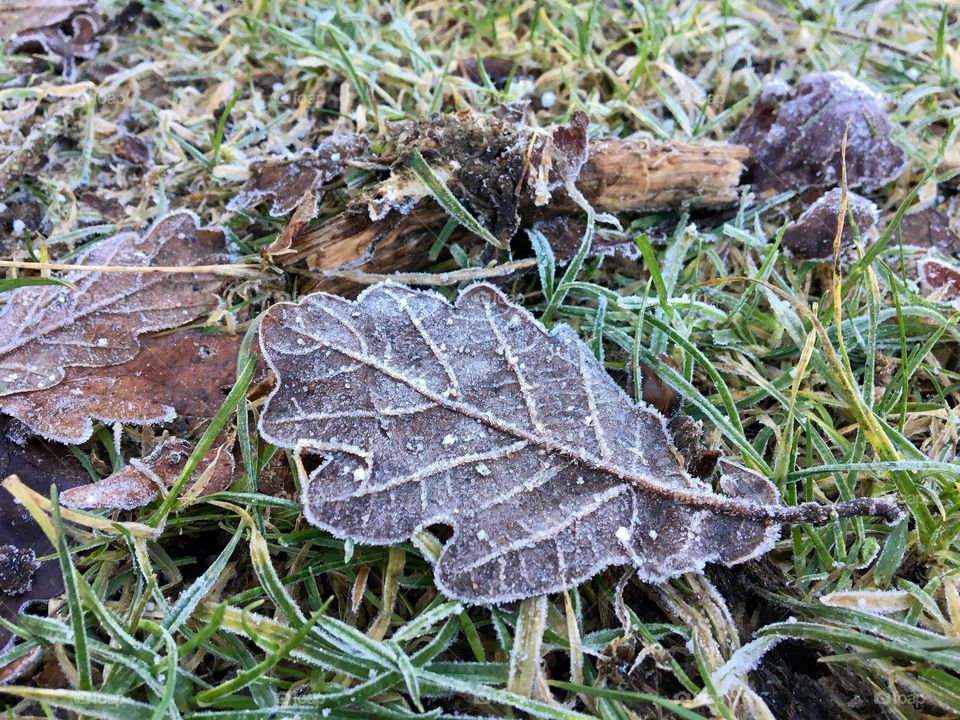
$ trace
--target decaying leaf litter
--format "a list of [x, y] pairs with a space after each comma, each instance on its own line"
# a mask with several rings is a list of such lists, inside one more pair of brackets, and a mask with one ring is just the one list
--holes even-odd
[[[221, 227], [220, 248], [231, 254], [202, 260], [202, 252], [178, 265], [212, 265], [213, 306], [190, 305], [192, 327], [238, 349], [231, 393], [218, 363], [211, 397], [225, 404], [183, 419], [194, 391], [135, 389], [163, 410], [161, 416], [62, 402], [57, 386], [87, 379], [102, 387], [163, 338], [142, 322], [125, 338], [121, 357], [84, 345], [103, 325], [81, 323], [81, 344], [61, 342], [76, 366], [2, 399], [27, 400], [8, 436], [43, 435], [44, 411], [67, 412], [82, 444], [66, 451], [94, 477], [127, 477], [161, 498], [139, 510], [114, 516], [62, 510], [71, 549], [54, 543], [70, 581], [39, 616], [23, 616], [16, 648], [19, 713], [48, 707], [145, 716], [503, 714], [511, 708], [537, 716], [665, 712], [806, 718], [824, 706], [875, 717], [884, 713], [949, 715], [957, 705], [950, 649], [931, 651], [953, 633], [953, 341], [950, 319], [954, 174], [949, 126], [955, 20], [945, 12], [939, 42], [929, 29], [886, 15], [880, 24], [855, 13], [822, 34], [821, 18], [736, 15], [737, 24], [714, 8], [688, 20], [603, 8], [507, 15], [513, 57], [505, 74], [481, 18], [416, 8], [385, 26], [376, 7], [331, 19], [303, 6], [265, 8], [253, 24], [210, 8], [100, 3], [105, 31], [92, 58], [23, 54], [12, 61], [8, 87], [44, 87], [43, 92], [5, 94], [0, 170], [16, 277], [62, 275], [128, 229], [130, 243], [171, 211], [192, 210], [202, 219], [191, 227]], [[745, 466], [741, 480], [786, 507], [816, 501], [818, 507], [890, 497], [910, 518], [890, 526], [878, 519], [821, 519], [782, 534], [764, 558], [646, 585], [622, 566], [560, 593], [494, 608], [444, 602], [428, 560], [492, 529], [510, 538], [528, 537], [528, 518], [507, 517], [464, 536], [465, 518], [424, 529], [389, 549], [335, 538], [400, 539], [303, 525], [299, 502], [255, 492], [292, 468], [298, 483], [352, 470], [323, 491], [375, 483], [388, 468], [382, 456], [345, 437], [295, 430], [278, 451], [254, 433], [282, 409], [275, 402], [284, 392], [357, 411], [357, 399], [374, 404], [379, 448], [414, 429], [372, 395], [319, 395], [295, 383], [351, 383], [312, 355], [271, 377], [256, 377], [250, 359], [259, 311], [318, 289], [347, 296], [277, 306], [263, 320], [265, 332], [283, 308], [348, 307], [359, 287], [399, 271], [407, 282], [440, 282], [440, 296], [387, 285], [368, 290], [365, 299], [390, 291], [441, 307], [474, 294], [529, 319], [520, 326], [548, 337], [540, 322], [575, 348], [619, 405], [641, 396], [644, 368], [680, 391], [683, 411], [669, 425], [682, 454], [668, 445], [671, 469], [687, 485], [717, 497], [709, 471], [701, 483], [681, 470], [692, 457], [724, 449], [721, 470]], [[516, 142], [485, 146], [493, 165], [509, 171], [486, 176], [443, 130], [513, 116], [530, 154], [516, 153]], [[390, 332], [353, 339], [397, 344], [373, 358], [416, 358], [428, 386], [447, 353], [413, 330], [425, 319], [413, 313]], [[840, 136], [847, 129], [847, 185], [864, 196], [868, 215], [848, 214], [840, 246], [840, 290], [832, 282], [833, 240], [814, 208], [859, 201], [838, 191]], [[811, 69], [859, 67], [858, 78], [766, 69], [772, 38], [823, 36], [807, 48]], [[570, 161], [544, 157], [541, 143], [569, 127], [575, 151], [582, 116], [591, 121], [588, 159], [570, 193]], [[257, 168], [292, 162], [292, 176], [310, 186], [302, 201], [277, 208], [272, 190], [256, 193]], [[603, 257], [551, 248], [546, 214], [591, 227]], [[238, 472], [231, 490], [198, 499], [203, 460], [220, 448], [235, 453]], [[539, 490], [561, 488], [560, 502], [542, 506], [553, 526], [578, 483], [553, 486], [569, 466], [571, 445], [599, 457], [603, 441], [566, 443]], [[150, 460], [173, 441], [191, 455], [177, 476], [152, 470]], [[626, 196], [602, 158], [635, 158], [649, 186], [620, 177]], [[365, 145], [346, 162], [316, 155], [326, 139], [347, 137]], [[62, 668], [60, 687], [31, 679], [31, 661], [44, 652]], [[53, 506], [9, 482], [22, 506], [49, 518]], [[101, 288], [133, 288], [152, 274], [130, 274], [126, 280], [98, 272]], [[32, 371], [50, 358], [8, 348], [14, 366]], [[72, 297], [70, 287], [19, 287], [38, 298]], [[459, 433], [444, 433], [435, 452], [452, 455], [465, 446]], [[896, 611], [881, 622], [867, 611], [891, 610], [879, 591], [897, 588]], [[828, 262], [802, 262], [787, 233]], [[584, 541], [572, 546], [589, 559], [611, 556]], [[501, 417], [524, 392], [500, 392]], [[467, 290], [467, 280], [489, 278], [500, 288]], [[586, 218], [580, 199], [615, 217]], [[882, 61], [846, 62], [869, 46]], [[470, 38], [452, 63], [450, 37]], [[706, 102], [705, 87], [724, 88], [721, 103]], [[584, 40], [578, 48], [560, 41], [566, 28]], [[753, 153], [706, 141], [743, 140]], [[787, 185], [764, 187], [772, 165]], [[649, 136], [620, 145], [617, 139], [640, 129]], [[50, 304], [22, 305], [20, 321]], [[655, 57], [631, 51], [641, 36]], [[172, 290], [192, 272], [162, 279]], [[574, 425], [580, 439], [601, 422]], [[248, 68], [245, 84], [224, 68]], [[111, 644], [134, 650], [125, 664]]]

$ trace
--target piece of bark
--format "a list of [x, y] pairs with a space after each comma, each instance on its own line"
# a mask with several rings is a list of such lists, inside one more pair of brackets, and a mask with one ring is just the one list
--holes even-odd
[[[738, 183], [749, 151], [743, 146], [718, 143], [708, 144], [656, 143], [644, 140], [609, 140], [592, 143], [589, 158], [581, 170], [577, 186], [597, 212], [612, 212], [690, 207], [704, 209], [727, 207], [736, 202], [739, 190]], [[414, 206], [407, 215], [390, 214], [381, 221], [372, 222], [361, 207], [351, 208], [299, 236], [291, 244], [291, 252], [279, 260], [287, 266], [304, 260], [311, 270], [322, 272], [357, 268], [369, 272], [387, 272], [413, 269], [422, 263], [429, 248], [429, 242], [423, 242], [423, 234], [434, 237], [446, 220], [447, 214], [432, 201], [423, 201]], [[558, 198], [550, 206], [537, 210], [540, 216], [561, 214], [580, 210], [570, 198]], [[521, 208], [522, 213], [533, 209]]]

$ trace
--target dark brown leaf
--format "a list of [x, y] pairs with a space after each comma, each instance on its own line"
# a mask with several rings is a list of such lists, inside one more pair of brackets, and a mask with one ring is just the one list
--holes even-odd
[[570, 327], [561, 324], [552, 333], [489, 284], [473, 285], [451, 306], [441, 296], [389, 283], [370, 287], [355, 302], [318, 292], [297, 305], [284, 302], [269, 309], [261, 324], [261, 347], [279, 383], [268, 399], [260, 423], [261, 435], [271, 443], [327, 458], [302, 480], [306, 518], [336, 535], [374, 544], [396, 544], [429, 524], [446, 523], [455, 531], [437, 561], [436, 584], [445, 594], [473, 602], [497, 603], [550, 592], [583, 581], [610, 564], [633, 564], [643, 579], [656, 583], [717, 560], [733, 565], [770, 549], [784, 521], [828, 522], [831, 510], [877, 512], [899, 518], [895, 505], [866, 498], [832, 506], [782, 507], [775, 487], [765, 478], [729, 461], [721, 461], [721, 494], [688, 474], [668, 439], [665, 418], [648, 406], [632, 404]]
[[286, 216], [294, 210], [309, 191], [318, 197], [322, 196], [322, 186], [341, 176], [348, 167], [348, 161], [362, 159], [370, 143], [365, 136], [349, 133], [341, 133], [326, 138], [315, 148], [306, 150], [286, 159], [255, 161], [251, 166], [251, 176], [227, 206], [231, 210], [251, 208], [266, 200], [271, 200], [270, 215], [277, 217]]
[[[3, 583], [5, 592], [0, 593], [0, 614], [6, 620], [15, 621], [17, 615], [34, 603], [59, 596], [63, 591], [62, 577], [57, 560], [48, 561], [35, 565], [28, 560], [49, 555], [55, 551], [40, 528], [23, 506], [4, 490], [0, 490], [0, 545], [3, 549], [16, 548], [8, 552], [0, 552], [0, 563], [3, 567]], [[71, 454], [54, 450], [39, 441], [31, 441], [22, 447], [10, 441], [4, 434], [0, 434], [0, 479], [15, 474], [29, 487], [44, 496], [49, 496], [50, 485], [56, 485], [61, 492], [89, 481], [89, 476]], [[12, 635], [4, 629], [0, 629], [0, 653], [9, 647]]]
[[[809, 260], [820, 260], [832, 258], [834, 253], [833, 245], [836, 234], [838, 217], [840, 213], [841, 191], [838, 187], [822, 195], [793, 222], [789, 224], [785, 230], [782, 241], [784, 248], [797, 258]], [[847, 209], [851, 214], [861, 236], [877, 224], [879, 214], [877, 206], [869, 200], [855, 193], [847, 192]], [[841, 250], [849, 246], [853, 241], [854, 235], [849, 216], [844, 218], [844, 226], [841, 238]]]
[[[11, 291], [0, 314], [0, 396], [48, 388], [62, 382], [67, 367], [97, 367], [122, 363], [134, 358], [140, 349], [139, 334], [179, 326], [211, 311], [221, 303], [214, 293], [221, 280], [212, 274], [186, 273], [87, 272], [73, 271], [63, 277], [78, 289], [55, 286], [31, 286]], [[200, 228], [195, 214], [180, 210], [158, 220], [144, 236], [126, 232], [99, 242], [76, 258], [77, 264], [141, 267], [146, 266], [184, 266], [213, 263], [223, 260], [224, 239], [221, 230]]]
[[[82, 509], [130, 510], [146, 505], [159, 495], [159, 482], [166, 488], [171, 488], [184, 468], [192, 452], [192, 446], [183, 440], [170, 439], [157, 446], [151, 454], [141, 460], [133, 461], [116, 473], [95, 483], [74, 487], [63, 492], [60, 497], [61, 503], [67, 507]], [[234, 458], [225, 445], [210, 450], [203, 456], [197, 469], [184, 487], [184, 493], [204, 496], [225, 490], [231, 484], [234, 468]]]
[[70, 18], [73, 14], [92, 9], [95, 4], [94, 0], [3, 0], [0, 10], [0, 38], [5, 38], [13, 34], [19, 34], [40, 28], [57, 25]]
[[960, 236], [951, 228], [949, 218], [944, 214], [934, 209], [927, 209], [904, 215], [900, 223], [899, 233], [895, 232], [893, 238], [895, 244], [899, 239], [905, 245], [936, 249], [948, 255], [956, 256], [960, 255]]
[[141, 167], [147, 167], [150, 162], [150, 155], [148, 146], [143, 140], [134, 135], [125, 135], [114, 145], [114, 154], [118, 157], [134, 165]]
[[956, 298], [960, 290], [960, 269], [931, 255], [922, 259], [918, 265], [918, 269], [921, 280], [929, 289], [940, 290], [949, 298]]
[[74, 16], [70, 21], [69, 30], [65, 31], [63, 26], [54, 25], [24, 32], [8, 43], [7, 52], [42, 52], [60, 58], [62, 65], [62, 75], [69, 83], [77, 79], [76, 64], [77, 58], [93, 58], [99, 48], [98, 32], [99, 28], [97, 20], [93, 15], [83, 13]]
[[[671, 418], [678, 413], [683, 399], [676, 390], [645, 365], [639, 364], [641, 384], [641, 397], [644, 402], [654, 407], [658, 412], [666, 417]], [[660, 359], [675, 369], [679, 369], [675, 361], [665, 354], [661, 354]]]
[[240, 336], [205, 336], [197, 330], [141, 340], [141, 350], [131, 361], [118, 365], [91, 368], [77, 367], [67, 368], [60, 383], [50, 388], [0, 397], [0, 411], [17, 418], [39, 435], [58, 442], [80, 444], [92, 435], [94, 419], [104, 422], [144, 425], [172, 420], [178, 415], [191, 420], [212, 418], [224, 400], [222, 389], [231, 386], [235, 379]]
[[849, 122], [846, 162], [849, 187], [870, 191], [878, 188], [898, 175], [905, 165], [905, 153], [889, 139], [894, 126], [886, 114], [883, 99], [861, 82], [844, 72], [811, 73], [801, 78], [792, 90], [781, 84], [770, 85], [761, 92], [751, 115], [744, 120], [731, 137], [730, 142], [746, 144], [752, 152], [751, 165], [755, 187], [763, 193], [805, 189], [809, 187], [831, 187], [839, 184], [841, 163], [840, 150], [842, 136]]

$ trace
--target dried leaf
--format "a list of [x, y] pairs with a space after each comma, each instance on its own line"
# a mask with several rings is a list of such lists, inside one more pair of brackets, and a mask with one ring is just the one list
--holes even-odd
[[[515, 65], [514, 61], [506, 58], [496, 57], [487, 57], [478, 62], [477, 58], [469, 57], [457, 60], [457, 68], [461, 76], [465, 77], [475, 84], [481, 85], [483, 81], [480, 70], [482, 64], [483, 72], [496, 89], [503, 89]], [[517, 75], [525, 75], [519, 69]]]
[[[559, 215], [534, 222], [533, 228], [542, 233], [547, 240], [554, 254], [558, 266], [566, 265], [576, 254], [582, 242], [586, 228], [583, 222], [568, 215]], [[605, 227], [595, 230], [590, 247], [590, 256], [622, 257], [627, 260], [638, 261], [642, 259], [642, 255], [632, 235]], [[648, 237], [653, 234], [653, 230], [647, 230]]]
[[77, 58], [93, 58], [99, 49], [98, 33], [99, 29], [98, 20], [92, 15], [83, 13], [74, 16], [70, 21], [69, 32], [65, 31], [62, 26], [57, 25], [42, 27], [21, 33], [10, 41], [6, 48], [8, 52], [42, 52], [60, 58], [62, 65], [62, 76], [69, 82], [74, 82], [77, 76], [76, 63]]
[[951, 227], [948, 216], [934, 209], [927, 209], [904, 215], [900, 223], [899, 232], [894, 234], [894, 242], [900, 240], [905, 245], [936, 249], [948, 255], [956, 256], [960, 255], [960, 237]]
[[[550, 332], [488, 284], [473, 285], [451, 306], [439, 295], [389, 283], [370, 287], [355, 302], [318, 292], [298, 304], [273, 305], [261, 323], [261, 347], [279, 383], [268, 399], [259, 424], [262, 436], [276, 445], [327, 458], [302, 479], [306, 518], [336, 535], [374, 544], [398, 543], [429, 524], [452, 525], [454, 536], [440, 554], [435, 582], [445, 594], [473, 602], [498, 603], [554, 591], [589, 578], [608, 565], [633, 563], [642, 578], [655, 583], [718, 560], [732, 565], [770, 549], [783, 521], [828, 522], [831, 508], [810, 504], [795, 508], [780, 506], [777, 490], [766, 478], [728, 461], [721, 461], [723, 495], [686, 473], [668, 438], [664, 417], [647, 405], [634, 405], [568, 325]], [[856, 507], [899, 517], [891, 504], [860, 498]]]
[[0, 10], [0, 38], [36, 29], [59, 24], [66, 20], [75, 13], [93, 9], [95, 4], [94, 0], [4, 0]]
[[[133, 461], [114, 474], [95, 483], [75, 487], [63, 492], [60, 499], [64, 506], [79, 509], [131, 510], [146, 505], [159, 495], [159, 484], [166, 488], [172, 487], [182, 471], [192, 451], [192, 446], [183, 440], [170, 439], [157, 446], [151, 454], [141, 460]], [[185, 486], [185, 494], [208, 495], [225, 490], [232, 483], [235, 461], [227, 446], [210, 449], [203, 457], [197, 469]]]
[[[833, 258], [838, 216], [840, 213], [841, 191], [838, 187], [825, 193], [800, 215], [798, 219], [787, 226], [783, 236], [783, 247], [799, 259], [814, 260]], [[855, 193], [847, 192], [847, 209], [852, 215], [860, 234], [863, 235], [877, 224], [879, 217], [879, 210], [873, 202]], [[846, 217], [841, 239], [841, 249], [848, 247], [853, 242], [854, 234], [848, 217]]]
[[318, 197], [322, 195], [322, 186], [340, 176], [346, 171], [349, 161], [363, 158], [370, 143], [365, 136], [348, 133], [341, 133], [325, 138], [316, 148], [306, 150], [284, 160], [261, 160], [251, 164], [251, 176], [228, 205], [228, 209], [235, 210], [253, 207], [267, 199], [272, 200], [270, 215], [277, 217], [286, 216], [296, 208], [304, 195], [311, 191]]
[[40, 566], [35, 553], [32, 549], [18, 547], [14, 545], [0, 545], [0, 592], [9, 595], [17, 595], [28, 592], [32, 586], [33, 574]]
[[140, 138], [134, 135], [123, 135], [114, 146], [114, 154], [118, 157], [136, 166], [143, 167], [147, 167], [150, 163], [150, 153], [149, 148], [145, 142]]
[[236, 376], [236, 359], [241, 336], [205, 336], [197, 330], [141, 340], [142, 349], [132, 360], [119, 365], [92, 368], [74, 367], [65, 369], [63, 380], [54, 387], [0, 398], [0, 411], [18, 419], [38, 434], [52, 441], [76, 444], [84, 442], [92, 435], [94, 419], [104, 422], [142, 425], [172, 421], [177, 415], [189, 419], [207, 419], [215, 414], [225, 397], [221, 389], [232, 385]]
[[296, 241], [310, 222], [317, 214], [319, 207], [318, 199], [312, 190], [307, 190], [287, 222], [281, 234], [266, 248], [262, 252], [263, 256], [271, 262], [282, 260], [285, 256], [295, 253]]
[[[78, 290], [62, 287], [27, 287], [10, 292], [0, 315], [0, 396], [48, 388], [63, 381], [66, 367], [96, 367], [123, 363], [133, 358], [140, 349], [139, 334], [179, 326], [216, 308], [220, 302], [214, 292], [221, 282], [214, 274], [184, 273], [88, 272], [72, 271], [62, 278], [76, 286]], [[180, 210], [158, 220], [146, 234], [123, 233], [95, 244], [76, 258], [78, 264], [140, 267], [145, 266], [183, 266], [214, 263], [223, 259], [224, 238], [220, 230], [199, 227], [196, 215]]]
[[[574, 113], [570, 125], [546, 130], [531, 126], [526, 118], [526, 103], [513, 103], [500, 106], [488, 113], [443, 115], [416, 123], [403, 123], [396, 139], [400, 153], [411, 164], [428, 166], [434, 186], [439, 182], [483, 229], [470, 229], [496, 246], [506, 247], [520, 225], [519, 209], [524, 204], [547, 205], [555, 191], [562, 188], [581, 207], [587, 203], [574, 185], [587, 158], [586, 114]], [[417, 174], [404, 167], [396, 170], [391, 177], [368, 190], [352, 207], [354, 211], [363, 206], [372, 222], [380, 220], [393, 211], [405, 216], [431, 195], [449, 210], [421, 169]]]
[[831, 187], [839, 184], [841, 163], [840, 150], [841, 139], [849, 121], [846, 161], [848, 186], [868, 191], [877, 189], [898, 175], [905, 165], [905, 152], [890, 140], [893, 125], [886, 113], [883, 99], [861, 82], [844, 72], [810, 73], [800, 79], [792, 90], [781, 84], [770, 85], [762, 91], [751, 115], [744, 120], [729, 140], [747, 145], [752, 152], [751, 165], [755, 187], [763, 193], [805, 189], [809, 187]]
[[[31, 561], [55, 552], [42, 531], [24, 507], [7, 492], [0, 489], [0, 566], [2, 574], [2, 592], [0, 596], [0, 615], [11, 622], [31, 604], [59, 596], [63, 591], [62, 578], [57, 560], [36, 563]], [[61, 492], [89, 481], [89, 475], [68, 452], [58, 452], [38, 441], [32, 441], [21, 447], [0, 433], [0, 479], [15, 474], [29, 487], [45, 496], [49, 495], [50, 485], [56, 485]], [[0, 653], [7, 649], [11, 640], [11, 634], [0, 627]]]
[[918, 272], [923, 283], [932, 290], [937, 290], [941, 296], [956, 300], [960, 289], [960, 269], [932, 255], [927, 255], [918, 264]]

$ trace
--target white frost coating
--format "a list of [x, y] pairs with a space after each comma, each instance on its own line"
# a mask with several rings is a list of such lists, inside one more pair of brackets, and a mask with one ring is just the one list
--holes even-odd
[[909, 610], [916, 601], [909, 593], [897, 590], [876, 590], [872, 591], [845, 591], [830, 593], [819, 597], [820, 602], [827, 606], [854, 609], [873, 614], [884, 615]]
[[[76, 290], [57, 286], [23, 287], [10, 292], [0, 314], [0, 366], [17, 371], [18, 378], [0, 389], [0, 396], [47, 388], [63, 380], [65, 367], [93, 367], [113, 365], [132, 359], [139, 349], [138, 335], [179, 326], [188, 318], [205, 315], [222, 304], [214, 291], [222, 280], [214, 275], [111, 273], [72, 271], [62, 278], [76, 286]], [[221, 237], [216, 241], [217, 228], [209, 228], [201, 239], [199, 217], [182, 209], [159, 218], [142, 237], [134, 233], [122, 233], [97, 243], [77, 257], [76, 264], [101, 265], [170, 265], [209, 264], [226, 260]], [[98, 331], [106, 321], [116, 332], [116, 342], [104, 344], [86, 334]], [[184, 242], [176, 238], [181, 232], [189, 237]]]
[[[261, 435], [271, 443], [326, 458], [311, 474], [298, 467], [305, 486], [304, 509], [309, 522], [343, 538], [380, 545], [404, 541], [424, 526], [443, 522], [455, 530], [436, 563], [436, 586], [449, 596], [476, 603], [495, 604], [561, 590], [613, 564], [634, 564], [641, 580], [660, 582], [710, 562], [736, 563], [767, 551], [779, 535], [779, 525], [764, 519], [763, 507], [780, 501], [775, 487], [766, 479], [733, 463], [721, 462], [723, 495], [684, 471], [669, 444], [665, 418], [646, 405], [633, 403], [568, 325], [549, 330], [487, 283], [469, 287], [452, 306], [440, 294], [383, 282], [364, 291], [355, 302], [322, 293], [272, 307], [261, 324], [260, 342], [265, 360], [278, 379], [260, 418]], [[356, 366], [356, 381], [348, 396], [336, 376], [338, 368]], [[359, 460], [370, 472], [364, 482], [349, 482]], [[752, 516], [747, 519], [706, 508], [733, 506]], [[565, 409], [591, 407], [589, 425]], [[456, 397], [444, 392], [456, 381], [462, 389]], [[309, 338], [309, 354], [296, 343], [296, 337]]]
[[[757, 667], [766, 653], [784, 638], [773, 635], [764, 635], [750, 642], [735, 651], [729, 660], [711, 674], [711, 683], [719, 695], [724, 695], [732, 689], [736, 683], [745, 682], [745, 676]], [[709, 703], [711, 699], [708, 689], [704, 689], [694, 700], [699, 703]]]

